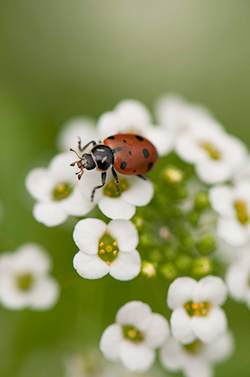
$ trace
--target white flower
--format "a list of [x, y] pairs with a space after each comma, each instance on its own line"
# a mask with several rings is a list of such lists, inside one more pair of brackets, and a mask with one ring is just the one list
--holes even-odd
[[200, 128], [208, 125], [214, 129], [218, 129], [222, 130], [223, 128], [220, 123], [215, 120], [210, 112], [204, 107], [200, 105], [196, 104], [192, 104], [188, 103], [185, 99], [177, 95], [171, 94], [169, 95], [165, 95], [161, 97], [156, 101], [155, 108], [156, 115], [157, 121], [168, 129], [176, 136], [177, 136], [186, 131], [192, 130], [195, 128]]
[[44, 248], [37, 244], [31, 243], [27, 243], [18, 248], [15, 252], [6, 252], [0, 255], [0, 301], [2, 305], [8, 309], [16, 310], [20, 310], [27, 307], [33, 310], [40, 311], [51, 309], [58, 301], [60, 289], [58, 282], [52, 277], [49, 274], [52, 268], [52, 262], [50, 256]]
[[230, 296], [236, 301], [246, 303], [250, 310], [250, 287], [249, 283], [250, 279], [250, 258], [249, 247], [248, 250], [242, 255], [240, 259], [232, 263], [229, 267], [226, 274], [226, 281], [229, 291]]
[[245, 145], [240, 140], [233, 136], [212, 127], [209, 125], [194, 128], [192, 131], [185, 132], [178, 137], [176, 144], [176, 152], [180, 158], [187, 162], [195, 165], [195, 169], [198, 176], [204, 183], [211, 184], [220, 183], [232, 178], [236, 171], [241, 168], [246, 160], [247, 154], [247, 150]]
[[217, 186], [210, 189], [209, 196], [212, 208], [220, 215], [217, 226], [218, 235], [229, 244], [236, 247], [245, 245], [250, 238], [250, 180], [245, 179], [237, 182], [233, 188], [233, 186], [223, 185]]
[[128, 369], [132, 371], [146, 371], [153, 363], [155, 359], [155, 349], [163, 345], [169, 333], [169, 328], [168, 323], [162, 315], [156, 313], [152, 313], [151, 308], [146, 304], [139, 301], [133, 301], [127, 303], [119, 309], [116, 315], [116, 323], [108, 326], [102, 335], [100, 342], [100, 348], [106, 358], [115, 361], [119, 361]]
[[[119, 182], [120, 195], [117, 193], [114, 179], [112, 178], [110, 172], [107, 176], [107, 183], [103, 188], [96, 190], [94, 198], [94, 203], [97, 203], [99, 208], [104, 215], [112, 219], [121, 219], [128, 220], [132, 218], [136, 211], [136, 206], [146, 206], [151, 200], [154, 193], [154, 188], [152, 182], [148, 179], [144, 180], [136, 176], [127, 176], [119, 175]], [[93, 188], [101, 184], [101, 175], [99, 171], [85, 171], [83, 176], [79, 184], [79, 188], [84, 199], [90, 201], [91, 195]]]
[[184, 277], [178, 278], [170, 285], [168, 293], [167, 302], [169, 308], [174, 309], [170, 320], [173, 336], [184, 344], [189, 344], [195, 341], [196, 338], [206, 343], [212, 342], [227, 329], [227, 321], [225, 313], [219, 306], [225, 302], [227, 294], [226, 286], [220, 277], [213, 276], [209, 276], [202, 278], [199, 282], [189, 277]]
[[92, 140], [98, 141], [98, 137], [97, 132], [95, 126], [95, 121], [89, 117], [79, 116], [71, 118], [63, 124], [59, 131], [57, 136], [56, 143], [58, 150], [63, 151], [61, 152], [67, 151], [71, 148], [77, 150], [78, 150], [78, 138], [80, 137], [82, 142], [82, 146], [86, 145], [86, 144]]
[[139, 274], [141, 267], [141, 260], [140, 255], [136, 249], [138, 242], [138, 234], [136, 228], [132, 222], [124, 220], [113, 220], [108, 225], [98, 219], [89, 218], [79, 221], [76, 225], [73, 234], [73, 238], [80, 251], [75, 255], [73, 263], [75, 268], [80, 276], [89, 279], [97, 279], [102, 277], [109, 273], [115, 279], [124, 281], [133, 279]]
[[65, 222], [69, 215], [78, 216], [85, 216], [95, 205], [89, 201], [83, 198], [79, 190], [77, 178], [74, 173], [76, 168], [71, 167], [70, 164], [74, 158], [70, 152], [56, 155], [51, 161], [48, 168], [38, 168], [31, 171], [26, 178], [26, 187], [30, 194], [38, 201], [33, 208], [33, 215], [37, 221], [42, 223], [49, 227], [55, 226]]
[[203, 343], [197, 340], [190, 344], [186, 345], [182, 344], [172, 337], [168, 338], [165, 344], [159, 353], [161, 363], [167, 370], [175, 372], [182, 371], [186, 377], [211, 377], [214, 375], [213, 370], [213, 365], [225, 362], [232, 354], [234, 350], [234, 340], [232, 332], [227, 332], [217, 337], [212, 343]]
[[173, 136], [164, 126], [153, 126], [152, 123], [151, 116], [147, 108], [139, 101], [128, 99], [129, 100], [124, 100], [117, 104], [114, 110], [102, 114], [97, 123], [97, 130], [101, 138], [104, 139], [111, 135], [119, 133], [133, 133], [145, 136], [148, 140], [152, 142], [157, 149], [159, 154], [162, 155], [168, 154], [171, 150], [173, 146]]

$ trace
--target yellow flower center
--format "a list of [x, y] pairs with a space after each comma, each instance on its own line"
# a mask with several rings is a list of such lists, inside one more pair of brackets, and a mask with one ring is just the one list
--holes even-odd
[[185, 303], [184, 307], [190, 317], [195, 316], [207, 316], [211, 308], [211, 304], [208, 302], [203, 302], [195, 303], [191, 301]]
[[239, 221], [242, 225], [246, 225], [249, 221], [249, 217], [247, 211], [247, 205], [244, 201], [238, 200], [239, 201], [235, 201], [235, 208], [237, 213], [237, 217]]
[[16, 281], [16, 285], [20, 291], [26, 291], [30, 290], [34, 282], [34, 278], [33, 274], [29, 273], [24, 273], [17, 275], [15, 279]]
[[59, 183], [54, 189], [52, 196], [55, 201], [59, 201], [64, 199], [68, 197], [72, 192], [73, 190], [73, 186], [69, 183]]
[[109, 235], [109, 234], [108, 230], [102, 237], [99, 241], [98, 254], [101, 259], [105, 261], [108, 265], [116, 259], [119, 251], [117, 243], [117, 241]]
[[207, 142], [200, 142], [200, 146], [207, 152], [212, 159], [216, 160], [220, 160], [221, 158], [221, 154], [219, 150], [211, 143]]
[[140, 330], [135, 327], [131, 325], [126, 325], [128, 326], [123, 326], [123, 332], [124, 338], [131, 341], [135, 343], [137, 343], [141, 342], [144, 338], [144, 333], [140, 331]]
[[[106, 184], [103, 190], [104, 194], [104, 195], [108, 196], [112, 198], [117, 198], [119, 195], [116, 188], [115, 182], [113, 180]], [[121, 193], [127, 190], [130, 186], [128, 181], [124, 178], [120, 178], [119, 181], [119, 185], [120, 193]]]

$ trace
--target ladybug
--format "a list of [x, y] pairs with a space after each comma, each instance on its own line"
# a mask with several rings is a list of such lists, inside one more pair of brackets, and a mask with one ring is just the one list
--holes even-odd
[[152, 170], [156, 163], [158, 158], [158, 155], [156, 149], [152, 143], [142, 136], [133, 134], [117, 134], [108, 137], [102, 142], [98, 144], [93, 140], [82, 147], [80, 137], [78, 143], [78, 147], [81, 154], [91, 143], [93, 146], [89, 153], [85, 153], [80, 156], [78, 154], [75, 150], [71, 149], [79, 158], [80, 160], [74, 162], [69, 166], [75, 166], [76, 163], [80, 171], [76, 173], [80, 181], [85, 169], [90, 170], [95, 169], [103, 173], [101, 175], [102, 184], [93, 188], [91, 196], [91, 202], [94, 198], [95, 191], [105, 185], [107, 176], [107, 171], [111, 169], [116, 185], [116, 189], [119, 195], [119, 180], [116, 172], [126, 175], [136, 175], [140, 178], [146, 180], [146, 178], [143, 174]]

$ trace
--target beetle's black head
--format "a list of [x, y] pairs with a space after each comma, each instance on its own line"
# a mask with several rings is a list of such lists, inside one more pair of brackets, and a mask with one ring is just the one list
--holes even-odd
[[80, 180], [84, 172], [84, 169], [91, 170], [95, 169], [96, 165], [96, 164], [91, 154], [89, 153], [85, 153], [81, 156], [78, 155], [77, 152], [72, 149], [69, 150], [73, 151], [79, 158], [79, 160], [74, 162], [69, 165], [71, 166], [75, 166], [76, 163], [80, 171], [74, 174], [78, 175], [78, 179]]

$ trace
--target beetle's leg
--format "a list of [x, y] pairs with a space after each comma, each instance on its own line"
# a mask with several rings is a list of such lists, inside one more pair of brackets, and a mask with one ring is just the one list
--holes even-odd
[[70, 164], [70, 166], [75, 166], [75, 165], [78, 161], [78, 160]]
[[122, 150], [122, 147], [117, 147], [113, 149], [112, 150], [113, 154], [114, 154]]
[[81, 147], [81, 139], [82, 138], [78, 137], [79, 141], [78, 142], [78, 146], [79, 150], [81, 153], [91, 144], [93, 144], [94, 147], [97, 143], [96, 142], [96, 141], [93, 140], [86, 144], [85, 146]]
[[112, 165], [112, 171], [113, 177], [115, 181], [116, 185], [117, 194], [120, 195], [119, 183], [119, 179], [117, 175], [116, 171]]
[[74, 174], [78, 175], [78, 180], [80, 180], [84, 172], [84, 170], [82, 169], [78, 172]]
[[100, 188], [101, 188], [105, 185], [106, 181], [106, 179], [107, 173], [105, 172], [103, 172], [101, 176], [102, 178], [102, 185], [101, 185], [94, 187], [94, 189], [92, 191], [91, 197], [91, 201], [95, 200], [94, 199], [95, 191]]
[[144, 180], [147, 180], [147, 177], [141, 174], [140, 174], [136, 176]]

